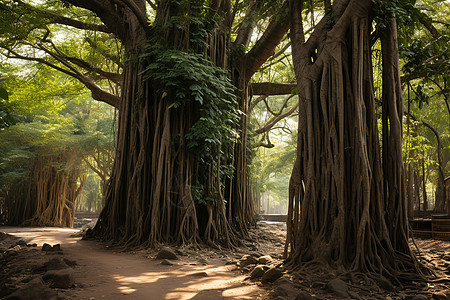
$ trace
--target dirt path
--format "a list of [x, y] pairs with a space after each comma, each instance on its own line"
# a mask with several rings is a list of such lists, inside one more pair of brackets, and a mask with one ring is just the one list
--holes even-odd
[[233, 270], [236, 266], [230, 265], [225, 265], [226, 260], [222, 258], [208, 257], [200, 263], [194, 258], [183, 256], [173, 265], [162, 265], [160, 260], [156, 260], [151, 257], [147, 258], [146, 252], [132, 253], [122, 253], [107, 249], [102, 245], [94, 241], [84, 241], [77, 237], [70, 236], [78, 230], [54, 228], [34, 228], [0, 227], [0, 230], [22, 238], [29, 244], [36, 243], [40, 247], [44, 243], [55, 244], [60, 242], [64, 257], [74, 260], [79, 264], [75, 267], [75, 287], [67, 290], [59, 290], [60, 294], [73, 299], [209, 299], [267, 299], [267, 292], [253, 283], [243, 283], [245, 276]]

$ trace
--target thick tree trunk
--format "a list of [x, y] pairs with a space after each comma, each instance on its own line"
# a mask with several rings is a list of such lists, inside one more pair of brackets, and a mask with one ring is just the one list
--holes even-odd
[[[333, 13], [321, 20], [309, 39], [305, 43], [300, 15], [302, 10], [297, 1], [291, 1], [291, 34], [294, 66], [298, 84], [300, 102], [297, 156], [290, 183], [287, 244], [285, 250], [290, 265], [296, 267], [317, 263], [339, 269], [358, 271], [373, 275], [378, 274], [395, 278], [401, 272], [417, 273], [416, 260], [409, 250], [408, 245], [404, 175], [401, 149], [402, 139], [402, 102], [398, 69], [395, 22], [391, 22], [383, 40], [383, 156], [380, 151], [373, 87], [370, 41], [371, 25], [369, 21], [371, 1], [334, 1]], [[327, 24], [334, 23], [333, 27], [327, 30]]]
[[[169, 88], [163, 91], [161, 83], [153, 79], [151, 73], [144, 79], [145, 69], [156, 58], [145, 53], [144, 45], [137, 47], [135, 42], [128, 52], [131, 59], [144, 55], [146, 58], [129, 60], [124, 69], [123, 90], [119, 112], [117, 152], [109, 185], [105, 195], [105, 207], [102, 212], [95, 230], [103, 239], [116, 241], [126, 246], [155, 246], [162, 243], [172, 243], [196, 245], [200, 241], [211, 244], [229, 246], [233, 243], [232, 232], [226, 216], [222, 177], [220, 173], [220, 158], [228, 149], [218, 149], [217, 153], [219, 161], [210, 163], [205, 170], [205, 162], [201, 162], [201, 154], [190, 151], [185, 138], [193, 126], [200, 118], [201, 105], [194, 101], [187, 101], [179, 105], [175, 96], [178, 91]], [[190, 47], [189, 28], [162, 27], [173, 18], [183, 14], [180, 6], [168, 1], [160, 1], [158, 8], [156, 24], [160, 24], [167, 44], [167, 50], [187, 51]], [[226, 63], [227, 59], [218, 55], [226, 53], [227, 42], [223, 38], [213, 37], [221, 45], [216, 45], [211, 41], [209, 50], [219, 65]], [[214, 199], [203, 203], [196, 192], [199, 188], [210, 197], [211, 190], [215, 190]], [[143, 36], [137, 35], [136, 40], [144, 40]], [[236, 206], [236, 199], [232, 199], [231, 204]]]

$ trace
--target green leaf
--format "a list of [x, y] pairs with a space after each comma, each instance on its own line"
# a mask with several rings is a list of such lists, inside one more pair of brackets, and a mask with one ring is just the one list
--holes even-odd
[[8, 94], [9, 93], [5, 90], [7, 89], [1, 88], [0, 89], [0, 98], [6, 100], [8, 100], [9, 99]]

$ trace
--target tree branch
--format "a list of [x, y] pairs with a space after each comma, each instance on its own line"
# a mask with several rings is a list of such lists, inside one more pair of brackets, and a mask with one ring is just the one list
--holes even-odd
[[104, 25], [93, 24], [87, 23], [77, 20], [62, 16], [50, 11], [35, 7], [31, 5], [20, 0], [15, 0], [15, 2], [27, 9], [33, 12], [36, 12], [40, 15], [48, 18], [49, 20], [48, 24], [56, 23], [57, 24], [65, 25], [80, 29], [87, 30], [92, 30], [107, 33], [111, 33], [111, 31]]
[[260, 7], [263, 1], [252, 0], [248, 5], [245, 17], [240, 24], [237, 32], [237, 36], [234, 42], [233, 47], [234, 48], [241, 46], [247, 47], [249, 43], [257, 18], [257, 14]]
[[255, 44], [251, 50], [241, 58], [240, 63], [246, 71], [245, 76], [245, 80], [248, 81], [253, 75], [268, 58], [273, 55], [276, 47], [280, 42], [289, 28], [289, 23], [284, 15], [288, 7], [288, 3], [286, 0], [277, 15], [278, 16], [274, 16], [260, 39]]
[[122, 2], [127, 7], [131, 10], [136, 17], [141, 26], [145, 29], [144, 30], [148, 27], [149, 24], [148, 24], [146, 16], [137, 5], [135, 1], [134, 3], [134, 0], [114, 0], [112, 1], [118, 2]]
[[128, 35], [126, 23], [123, 17], [119, 13], [115, 5], [111, 1], [99, 0], [65, 0], [75, 6], [89, 10], [95, 13], [102, 21], [110, 31], [119, 37], [122, 41], [126, 41], [128, 39]]
[[294, 113], [295, 111], [299, 106], [299, 102], [297, 102], [293, 107], [286, 112], [277, 116], [273, 118], [263, 127], [255, 131], [256, 134], [260, 134], [268, 131], [272, 129], [277, 123], [278, 122], [286, 117], [287, 117]]
[[9, 52], [4, 55], [8, 58], [12, 58], [24, 60], [28, 61], [32, 61], [44, 64], [52, 68], [65, 74], [75, 78], [85, 85], [91, 92], [94, 99], [99, 101], [104, 102], [115, 107], [119, 109], [120, 97], [107, 92], [101, 89], [92, 79], [85, 76], [65, 62], [60, 61], [58, 55], [50, 51], [44, 47], [39, 48], [44, 51], [50, 55], [69, 69], [70, 70], [65, 69], [54, 64], [42, 58], [28, 57], [19, 54], [11, 49], [3, 48]]
[[53, 17], [49, 20], [52, 21], [58, 24], [65, 25], [80, 29], [97, 31], [107, 33], [112, 33], [109, 28], [104, 25], [92, 24], [83, 22], [65, 17], [61, 16], [53, 15]]
[[150, 6], [152, 9], [156, 11], [157, 9], [157, 7], [155, 3], [154, 3], [150, 0], [146, 0], [146, 1]]
[[297, 87], [296, 83], [289, 84], [279, 83], [264, 82], [260, 83], [251, 83], [250, 86], [253, 95], [268, 95], [266, 96], [275, 95], [279, 95], [296, 94], [295, 91]]
[[251, 114], [255, 106], [259, 103], [264, 100], [269, 96], [265, 95], [262, 95], [260, 96], [256, 99], [252, 101], [251, 99], [249, 105], [247, 112], [248, 115], [252, 115]]
[[420, 14], [419, 18], [419, 22], [431, 33], [433, 37], [438, 38], [440, 35], [438, 31], [432, 24], [432, 23], [425, 19], [425, 15]]
[[99, 169], [94, 167], [93, 164], [90, 163], [87, 158], [83, 158], [83, 160], [89, 167], [93, 171], [103, 180], [106, 180], [106, 175], [102, 173]]
[[441, 176], [444, 178], [444, 173], [442, 161], [442, 157], [441, 153], [442, 147], [440, 136], [436, 129], [433, 127], [428, 123], [424, 121], [419, 121], [415, 116], [410, 113], [406, 112], [404, 112], [405, 115], [409, 115], [410, 118], [417, 122], [419, 122], [426, 127], [432, 131], [436, 138], [438, 146], [437, 144], [437, 146], [438, 154], [437, 152], [438, 159], [438, 163], [439, 167], [438, 168]]

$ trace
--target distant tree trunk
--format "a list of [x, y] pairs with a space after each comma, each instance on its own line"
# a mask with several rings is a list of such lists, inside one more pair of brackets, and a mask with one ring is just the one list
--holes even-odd
[[417, 202], [417, 210], [420, 217], [421, 205], [420, 188], [420, 182], [421, 184], [419, 173], [418, 175], [418, 171], [415, 171], [414, 174], [414, 190], [415, 198]]
[[[43, 226], [73, 227], [74, 216], [76, 199], [83, 189], [84, 181], [83, 177], [79, 177], [78, 172], [73, 170], [61, 170], [59, 166], [65, 162], [71, 154], [67, 152], [63, 153], [53, 157], [47, 154], [36, 157], [32, 162], [29, 176], [22, 181], [11, 185], [8, 193], [5, 198], [6, 210], [6, 216], [3, 216], [3, 223], [10, 225]], [[80, 185], [76, 184], [80, 179]]]
[[414, 215], [413, 209], [414, 207], [415, 198], [414, 191], [414, 172], [413, 167], [411, 163], [408, 163], [406, 168], [407, 170], [407, 204], [408, 210], [407, 208], [408, 215], [408, 219], [412, 219]]
[[428, 203], [426, 187], [426, 180], [425, 167], [424, 158], [422, 157], [421, 161], [422, 179], [422, 192], [423, 206], [423, 210], [425, 215], [428, 209]]
[[408, 230], [406, 214], [405, 179], [402, 157], [402, 96], [400, 82], [395, 20], [389, 21], [381, 33], [383, 60], [383, 109], [382, 156], [380, 151], [373, 85], [370, 42], [371, 20], [371, 1], [334, 1], [332, 10], [322, 19], [306, 42], [301, 18], [302, 2], [292, 0], [291, 5], [291, 34], [293, 59], [300, 98], [297, 156], [291, 177], [289, 193], [288, 233], [285, 251], [290, 265], [297, 268], [314, 263], [323, 264], [334, 268], [362, 272], [374, 277], [381, 274], [398, 280], [399, 273], [415, 276], [418, 271], [418, 264], [408, 245]]

